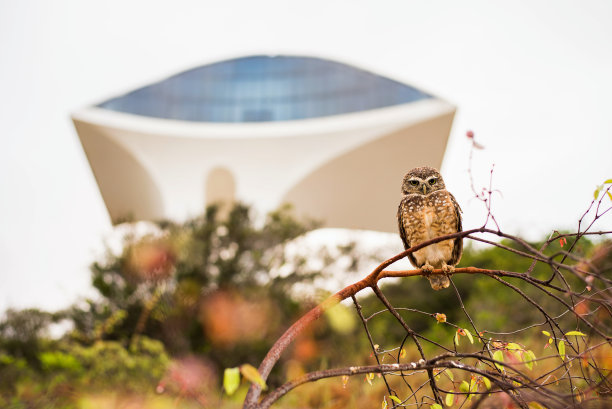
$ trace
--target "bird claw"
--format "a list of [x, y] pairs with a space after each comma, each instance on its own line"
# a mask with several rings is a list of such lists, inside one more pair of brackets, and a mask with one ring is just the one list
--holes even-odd
[[449, 275], [449, 274], [453, 274], [455, 271], [455, 266], [451, 265], [443, 264], [442, 269], [443, 273]]
[[421, 267], [422, 272], [427, 276], [431, 275], [433, 273], [434, 269], [434, 267], [433, 266], [429, 264], [426, 264]]

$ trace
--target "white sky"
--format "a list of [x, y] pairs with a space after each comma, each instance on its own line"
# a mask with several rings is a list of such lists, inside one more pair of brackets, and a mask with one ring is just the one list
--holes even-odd
[[[70, 112], [198, 65], [247, 54], [291, 54], [321, 56], [344, 62], [405, 82], [435, 94], [459, 106], [442, 171], [448, 188], [457, 196], [465, 211], [464, 228], [479, 226], [483, 219], [481, 204], [471, 199], [467, 174], [468, 143], [463, 135], [471, 128], [487, 150], [477, 152], [474, 165], [477, 186], [487, 184], [490, 165], [495, 162], [494, 185], [504, 196], [496, 200], [494, 210], [503, 230], [537, 238], [555, 228], [575, 228], [577, 219], [589, 204], [595, 186], [612, 175], [612, 1], [466, 1], [358, 0], [160, 1], [7, 0], [0, 2], [0, 277], [0, 311], [10, 306], [64, 307], [89, 290], [90, 275], [87, 269], [111, 224], [69, 117]], [[598, 227], [612, 230], [610, 218]]]

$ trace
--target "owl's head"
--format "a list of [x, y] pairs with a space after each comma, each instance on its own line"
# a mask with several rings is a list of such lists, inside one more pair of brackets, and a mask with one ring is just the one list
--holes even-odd
[[435, 168], [427, 167], [419, 167], [411, 170], [404, 176], [402, 187], [402, 195], [415, 194], [426, 195], [434, 191], [446, 189], [442, 176]]

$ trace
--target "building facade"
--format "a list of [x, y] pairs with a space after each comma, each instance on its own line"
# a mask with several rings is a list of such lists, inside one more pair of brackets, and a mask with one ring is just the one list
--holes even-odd
[[117, 222], [128, 216], [141, 220], [169, 218], [178, 221], [201, 213], [207, 204], [238, 200], [253, 205], [260, 213], [272, 210], [286, 202], [292, 203], [298, 212], [323, 221], [326, 226], [396, 232], [395, 216], [402, 177], [412, 167], [426, 165], [440, 167], [455, 111], [451, 104], [408, 85], [341, 63], [310, 57], [286, 56], [250, 56], [198, 67], [74, 113], [72, 118], [112, 221]]

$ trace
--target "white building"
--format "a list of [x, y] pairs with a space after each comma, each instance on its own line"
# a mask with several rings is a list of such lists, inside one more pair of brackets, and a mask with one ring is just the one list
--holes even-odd
[[251, 204], [260, 212], [270, 211], [285, 202], [293, 203], [298, 212], [324, 221], [326, 226], [396, 232], [395, 214], [399, 200], [402, 177], [412, 167], [426, 165], [440, 167], [456, 107], [440, 99], [402, 83], [340, 63], [311, 57], [281, 56], [253, 56], [225, 61], [196, 68], [74, 113], [73, 120], [112, 220], [116, 222], [127, 216], [146, 220], [166, 218], [181, 220], [201, 213], [207, 204], [235, 199]]

